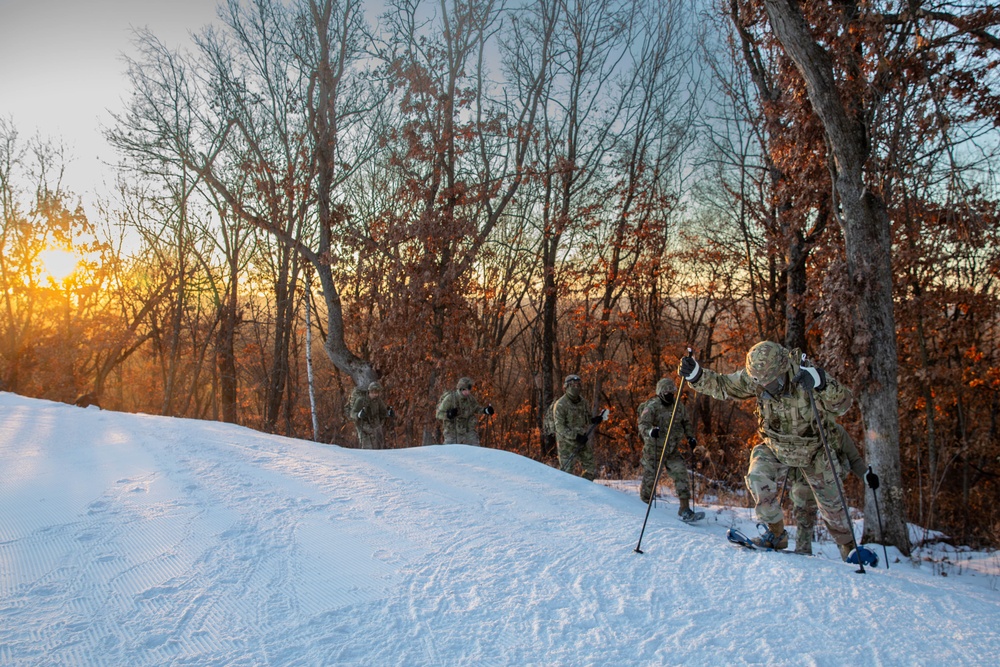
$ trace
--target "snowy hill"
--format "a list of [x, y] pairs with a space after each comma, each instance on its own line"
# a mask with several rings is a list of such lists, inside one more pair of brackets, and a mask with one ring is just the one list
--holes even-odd
[[581, 480], [514, 454], [462, 445], [370, 452], [297, 441], [216, 423], [89, 410], [0, 393], [0, 664], [7, 665], [798, 665], [995, 665], [1000, 654], [1000, 608], [995, 555], [973, 563], [963, 576], [943, 576], [903, 561], [862, 574], [831, 558], [743, 551], [724, 542], [724, 530], [734, 523], [752, 531], [747, 512], [709, 508], [707, 521], [690, 527], [675, 519], [676, 504], [660, 503], [650, 516], [641, 554], [634, 553], [646, 506], [633, 494]]

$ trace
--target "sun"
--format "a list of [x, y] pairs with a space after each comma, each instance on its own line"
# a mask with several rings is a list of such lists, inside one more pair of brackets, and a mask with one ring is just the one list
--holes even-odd
[[38, 257], [42, 264], [44, 273], [48, 275], [52, 280], [58, 283], [64, 281], [75, 271], [80, 260], [78, 256], [71, 252], [58, 249], [50, 249], [41, 252]]

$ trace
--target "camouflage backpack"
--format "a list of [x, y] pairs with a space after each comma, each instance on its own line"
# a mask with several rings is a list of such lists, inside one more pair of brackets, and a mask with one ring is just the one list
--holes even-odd
[[542, 436], [553, 436], [556, 434], [554, 410], [557, 400], [553, 400], [546, 408], [543, 414], [542, 431]]
[[347, 420], [354, 422], [357, 418], [357, 414], [354, 413], [353, 408], [355, 401], [362, 395], [368, 393], [356, 387], [351, 392], [349, 396], [343, 405], [344, 415]]

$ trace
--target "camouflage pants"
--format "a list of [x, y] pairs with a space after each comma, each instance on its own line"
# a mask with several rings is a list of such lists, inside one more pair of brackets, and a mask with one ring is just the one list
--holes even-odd
[[374, 427], [360, 428], [356, 429], [360, 449], [374, 449], [378, 450], [386, 448], [384, 430], [383, 426], [379, 425]]
[[[755, 509], [758, 520], [769, 525], [784, 519], [779, 500], [777, 480], [787, 471], [789, 475], [800, 475], [805, 484], [801, 486], [810, 490], [825, 525], [837, 544], [850, 543], [853, 539], [852, 527], [843, 511], [834, 474], [824, 453], [819, 452], [806, 467], [790, 468], [780, 462], [770, 448], [764, 445], [756, 445], [751, 452], [749, 469], [745, 481], [756, 503]], [[838, 461], [836, 475], [841, 473]]]
[[[642, 452], [641, 463], [643, 471], [640, 496], [643, 502], [648, 502], [652, 494], [652, 490], [657, 468], [663, 448], [663, 442], [653, 443], [647, 441]], [[664, 471], [673, 480], [678, 499], [690, 499], [691, 495], [689, 479], [686, 464], [675, 446], [664, 457]]]
[[443, 444], [465, 444], [479, 446], [480, 442], [477, 432], [474, 430], [463, 431], [459, 430], [445, 429], [443, 433]]
[[563, 472], [574, 474], [573, 470], [577, 463], [583, 470], [581, 477], [593, 481], [596, 475], [593, 447], [589, 441], [584, 446], [574, 441], [567, 442], [558, 440], [557, 445], [560, 468]]
[[[785, 484], [793, 505], [793, 517], [796, 523], [796, 548], [799, 544], [798, 535], [808, 536], [811, 541], [815, 525], [815, 521], [818, 504], [808, 484], [798, 469], [790, 468]], [[829, 434], [831, 447], [837, 457], [839, 466], [838, 472], [843, 482], [848, 477], [850, 469], [846, 456], [841, 452], [840, 439], [849, 437], [843, 427], [838, 424], [836, 429], [831, 429]], [[827, 461], [825, 450], [816, 457]]]

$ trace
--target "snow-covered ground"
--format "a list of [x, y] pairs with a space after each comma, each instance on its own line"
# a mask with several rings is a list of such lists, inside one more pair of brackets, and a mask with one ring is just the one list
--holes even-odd
[[676, 503], [660, 502], [652, 511], [642, 544], [644, 555], [634, 551], [647, 507], [624, 485], [593, 484], [511, 453], [460, 445], [371, 452], [298, 441], [217, 423], [87, 410], [0, 392], [0, 664], [5, 665], [809, 665], [996, 665], [1000, 654], [1000, 570], [996, 554], [965, 553], [953, 567], [895, 559], [863, 575], [833, 558], [832, 544], [818, 544], [819, 557], [744, 551], [725, 542], [724, 531], [733, 524], [752, 534], [750, 514], [742, 509], [708, 508], [707, 520], [691, 527], [676, 520]]

